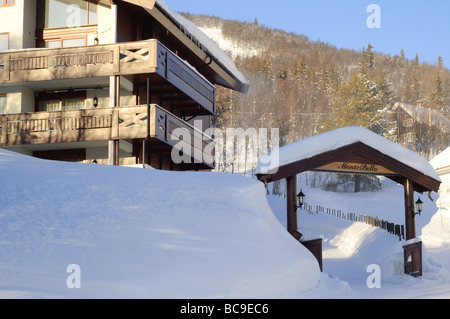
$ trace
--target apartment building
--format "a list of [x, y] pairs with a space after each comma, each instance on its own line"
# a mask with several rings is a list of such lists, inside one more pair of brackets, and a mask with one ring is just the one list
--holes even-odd
[[[0, 147], [41, 158], [115, 165], [148, 164], [155, 168], [171, 170], [197, 170], [214, 168], [213, 140], [207, 130], [216, 111], [216, 84], [246, 94], [249, 84], [230, 58], [188, 20], [172, 10], [161, 0], [91, 0], [0, 0]], [[174, 154], [179, 154], [178, 159], [174, 160]]]

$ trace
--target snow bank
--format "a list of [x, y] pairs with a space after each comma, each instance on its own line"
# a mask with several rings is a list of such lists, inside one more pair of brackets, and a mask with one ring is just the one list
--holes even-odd
[[[29, 157], [0, 149], [0, 179], [3, 183], [0, 198], [0, 297], [31, 298], [272, 298], [295, 296], [316, 286], [321, 275], [318, 265], [313, 256], [287, 233], [272, 213], [266, 199], [263, 185], [250, 179], [228, 174], [204, 173], [183, 173], [108, 166], [47, 161]], [[72, 264], [79, 265], [81, 288], [68, 289], [66, 282], [70, 274], [66, 268]]]
[[[436, 172], [427, 160], [416, 153], [405, 148], [400, 145], [388, 140], [377, 134], [367, 129], [360, 127], [344, 127], [304, 139], [282, 147], [273, 154], [269, 154], [261, 158], [256, 169], [256, 174], [266, 174], [278, 168], [291, 163], [316, 156], [317, 155], [359, 142], [378, 150], [384, 154], [397, 160], [436, 180], [441, 180]], [[279, 161], [273, 160], [275, 156]]]
[[[302, 298], [448, 298], [450, 294], [450, 279], [448, 275], [448, 266], [450, 262], [448, 247], [439, 245], [431, 246], [426, 234], [427, 225], [423, 230], [423, 244], [422, 248], [423, 258], [423, 276], [418, 279], [403, 273], [403, 245], [405, 241], [399, 241], [397, 237], [379, 228], [362, 223], [345, 220], [323, 213], [309, 213], [300, 209], [298, 217], [299, 231], [308, 237], [323, 238], [323, 274], [317, 288], [301, 294]], [[346, 197], [340, 193], [326, 192], [305, 188], [305, 192], [311, 203], [317, 199], [321, 202], [326, 201], [328, 206], [338, 208], [343, 204], [351, 206], [355, 209], [365, 205], [367, 209], [383, 212], [390, 207], [392, 201], [389, 197], [397, 198], [397, 192], [392, 193], [392, 189], [371, 193], [379, 202], [366, 202], [369, 194], [355, 193]], [[286, 203], [283, 197], [269, 195], [268, 200], [273, 212], [282, 224], [286, 224]], [[369, 265], [376, 265], [380, 267], [381, 281], [381, 289], [370, 289], [367, 285], [367, 279], [372, 272], [367, 271]], [[434, 203], [425, 201], [426, 205], [421, 217], [417, 217], [418, 229], [418, 235], [421, 231], [421, 224], [426, 223], [433, 215], [432, 222], [436, 217]], [[436, 240], [442, 240], [439, 233], [435, 233]]]
[[433, 216], [430, 221], [422, 230], [422, 238], [426, 244], [430, 247], [439, 247], [443, 246], [450, 245], [450, 213], [448, 210], [440, 209]]
[[440, 153], [430, 161], [430, 163], [436, 170], [444, 168], [450, 166], [450, 147], [449, 147]]

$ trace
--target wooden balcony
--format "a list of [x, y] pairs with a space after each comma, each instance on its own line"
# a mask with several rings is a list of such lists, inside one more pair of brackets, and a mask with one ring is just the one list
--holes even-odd
[[[125, 140], [143, 139], [147, 137], [147, 106], [137, 106], [135, 107], [123, 107], [67, 111], [53, 112], [41, 112], [17, 114], [0, 115], [0, 146], [10, 146], [55, 143], [64, 143], [88, 141], [102, 141], [118, 139]], [[213, 159], [210, 151], [204, 151], [211, 148], [214, 142], [210, 137], [161, 107], [153, 104], [150, 108], [150, 138], [158, 140], [170, 146], [183, 146], [184, 150], [189, 148], [192, 160], [196, 163], [202, 163], [212, 168]], [[179, 127], [190, 134], [192, 140], [181, 142], [175, 138], [174, 132]]]
[[156, 74], [161, 78], [202, 106], [211, 114], [215, 114], [215, 87], [191, 66], [168, 49], [157, 40], [142, 41], [71, 48], [43, 49], [32, 49], [21, 51], [9, 51], [0, 54], [0, 84], [17, 84], [31, 82], [98, 77], [121, 75]]

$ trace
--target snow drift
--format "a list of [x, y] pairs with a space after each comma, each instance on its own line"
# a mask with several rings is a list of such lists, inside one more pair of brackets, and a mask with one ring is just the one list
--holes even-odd
[[[0, 177], [2, 188], [0, 196], [0, 297], [29, 298], [274, 298], [295, 296], [316, 286], [321, 276], [317, 262], [311, 254], [288, 234], [273, 214], [267, 202], [263, 183], [234, 175], [210, 173], [185, 173], [49, 161], [29, 157], [0, 149]], [[67, 266], [73, 264], [79, 265], [81, 288], [69, 289], [65, 282], [68, 277]]]

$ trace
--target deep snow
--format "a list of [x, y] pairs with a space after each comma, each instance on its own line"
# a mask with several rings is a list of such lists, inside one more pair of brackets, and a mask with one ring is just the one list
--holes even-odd
[[[0, 178], [2, 189], [0, 196], [0, 298], [446, 298], [450, 297], [450, 285], [448, 273], [450, 266], [450, 215], [445, 211], [438, 212], [434, 203], [424, 196], [424, 211], [417, 219], [417, 233], [424, 242], [424, 276], [418, 279], [402, 274], [403, 250], [399, 238], [378, 228], [341, 219], [321, 213], [315, 214], [299, 211], [299, 230], [308, 237], [323, 237], [324, 273], [320, 274], [317, 264], [311, 255], [285, 231], [285, 201], [283, 197], [267, 195], [262, 184], [252, 179], [229, 174], [207, 173], [182, 173], [143, 169], [47, 161], [0, 150]], [[364, 213], [397, 222], [403, 222], [403, 188], [393, 183], [382, 191], [373, 193], [348, 194], [325, 192], [303, 186], [309, 205], [318, 204], [348, 212]], [[369, 289], [365, 283], [368, 277], [367, 266], [375, 263], [381, 267], [381, 288]], [[66, 280], [70, 274], [66, 270], [69, 264], [78, 264], [81, 270], [81, 288], [68, 289]], [[298, 185], [303, 185], [305, 176], [301, 174]]]
[[[266, 298], [291, 297], [316, 286], [320, 276], [318, 264], [308, 251], [286, 233], [271, 211], [265, 197], [265, 189], [260, 182], [235, 175], [210, 173], [181, 173], [144, 169], [48, 161], [33, 158], [0, 149], [0, 178], [2, 189], [0, 196], [0, 297], [27, 298], [241, 298], [245, 297]], [[66, 284], [68, 277], [67, 266], [77, 264], [81, 271], [81, 288], [69, 289]]]

